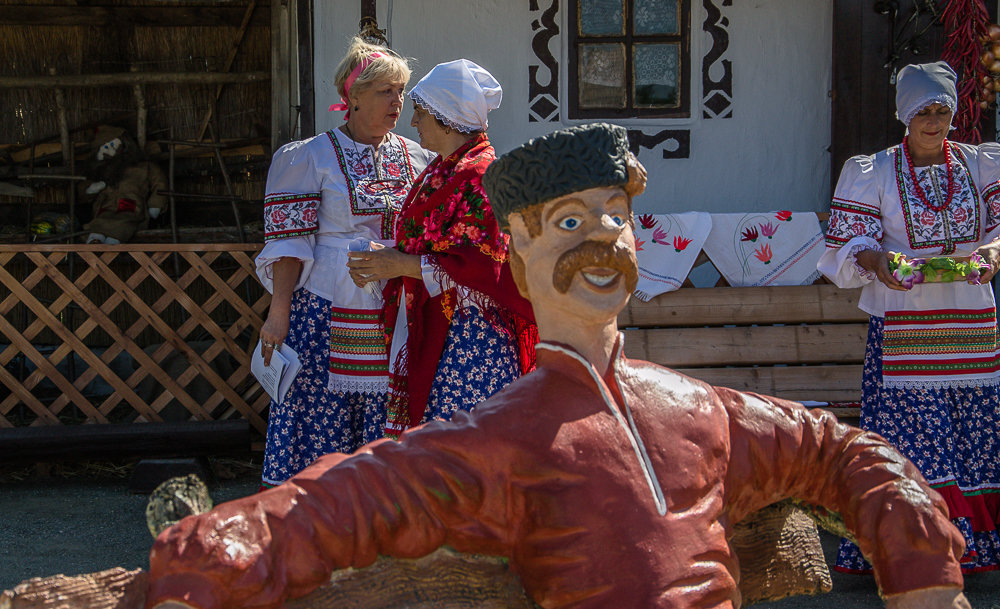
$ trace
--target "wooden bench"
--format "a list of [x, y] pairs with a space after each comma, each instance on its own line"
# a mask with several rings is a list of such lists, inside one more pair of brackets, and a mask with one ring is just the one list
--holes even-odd
[[736, 287], [684, 288], [658, 296], [646, 303], [634, 298], [618, 318], [625, 335], [626, 356], [652, 361], [713, 384], [799, 401], [827, 402], [834, 405], [828, 409], [843, 418], [858, 418], [858, 407], [839, 407], [835, 404], [860, 402], [863, 362], [868, 320], [868, 315], [857, 308], [860, 289], [842, 289], [830, 284], [814, 284], [805, 286], [740, 288]]

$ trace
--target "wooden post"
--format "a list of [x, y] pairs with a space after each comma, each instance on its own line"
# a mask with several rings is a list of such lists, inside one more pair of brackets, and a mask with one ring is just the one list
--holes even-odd
[[[230, 71], [256, 6], [256, 0], [251, 0], [247, 7], [241, 24], [233, 42], [231, 49], [223, 68], [224, 73]], [[219, 83], [216, 88], [215, 94], [210, 104], [197, 135], [196, 140], [202, 140], [209, 123], [213, 116], [224, 85]]]
[[298, 34], [299, 94], [299, 138], [306, 138], [315, 134], [315, 117], [314, 66], [313, 55], [314, 51], [313, 36], [313, 0], [298, 0], [298, 25], [297, 30]]
[[213, 142], [216, 144], [213, 148], [216, 160], [219, 166], [230, 200], [235, 222], [241, 244], [246, 242], [244, 230], [240, 217], [235, 192], [232, 186], [231, 180], [220, 149], [218, 136], [210, 123], [208, 126]]
[[[68, 168], [70, 176], [75, 174], [74, 152], [72, 148], [68, 123], [65, 93], [62, 88], [56, 88], [55, 92], [61, 147], [64, 166]], [[67, 184], [67, 197], [69, 209], [70, 229], [70, 242], [73, 242], [72, 233], [74, 232], [76, 193], [76, 183], [70, 179]], [[56, 72], [55, 68], [50, 68], [49, 73], [54, 76]], [[73, 261], [71, 257], [70, 264], [71, 274]]]
[[366, 18], [377, 19], [376, 12], [377, 0], [361, 0], [361, 17], [363, 21]]
[[292, 86], [291, 79], [293, 58], [290, 51], [292, 36], [290, 17], [295, 0], [287, 0], [287, 2], [278, 2], [271, 5], [271, 49], [272, 53], [271, 70], [272, 121], [271, 138], [271, 147], [272, 151], [291, 140], [292, 108]]
[[205, 85], [225, 83], [232, 84], [266, 81], [271, 77], [267, 72], [253, 71], [249, 72], [133, 72], [71, 75], [23, 76], [0, 76], [0, 88], [41, 88], [126, 86], [138, 83], [145, 84], [184, 84]]
[[[141, 150], [145, 151], [146, 143], [146, 132], [147, 108], [144, 97], [143, 89], [141, 84], [137, 83], [133, 85], [133, 94], [135, 98], [137, 106], [136, 129], [136, 139]], [[138, 72], [138, 67], [133, 65], [131, 68], [132, 73]]]

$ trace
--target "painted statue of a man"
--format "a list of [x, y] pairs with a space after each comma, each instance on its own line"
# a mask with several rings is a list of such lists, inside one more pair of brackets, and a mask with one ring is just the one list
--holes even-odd
[[967, 607], [957, 560], [965, 543], [949, 522], [943, 502], [909, 463], [881, 439], [790, 402], [711, 386], [651, 363], [624, 358], [616, 320], [637, 278], [630, 198], [642, 190], [645, 173], [629, 151], [623, 128], [602, 124], [572, 128], [538, 138], [496, 160], [483, 181], [501, 225], [511, 234], [512, 265], [520, 289], [533, 304], [540, 334], [537, 368], [473, 410], [448, 422], [432, 422], [404, 434], [399, 442], [378, 441], [351, 455], [328, 455], [277, 489], [219, 506], [206, 514], [185, 519], [158, 537], [151, 556], [149, 606], [214, 608], [236, 606], [279, 607], [285, 598], [304, 595], [327, 581], [333, 569], [371, 565], [378, 554], [417, 558], [445, 545], [463, 552], [505, 556], [533, 600], [544, 608], [739, 608], [738, 562], [727, 540], [735, 524], [751, 513], [789, 496], [839, 512], [873, 565], [889, 607]]

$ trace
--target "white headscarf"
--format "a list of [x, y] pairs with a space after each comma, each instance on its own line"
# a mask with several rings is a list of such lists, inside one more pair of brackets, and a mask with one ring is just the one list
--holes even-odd
[[939, 103], [950, 108], [954, 114], [957, 110], [957, 74], [946, 62], [940, 61], [935, 63], [906, 65], [897, 75], [896, 94], [897, 117], [908, 127], [913, 117], [920, 111], [934, 103]]
[[488, 128], [487, 113], [499, 107], [501, 102], [502, 90], [499, 82], [486, 70], [472, 61], [465, 59], [457, 60], [438, 64], [414, 86], [409, 95], [417, 104], [429, 112], [447, 126], [464, 133], [480, 130], [484, 131]]

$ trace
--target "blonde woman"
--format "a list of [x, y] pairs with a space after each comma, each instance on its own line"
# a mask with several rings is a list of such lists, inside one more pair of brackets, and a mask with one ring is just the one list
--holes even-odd
[[384, 403], [388, 386], [387, 356], [379, 314], [383, 304], [379, 292], [356, 287], [346, 268], [348, 250], [366, 248], [371, 242], [392, 244], [395, 217], [413, 181], [435, 155], [392, 132], [402, 111], [404, 89], [411, 75], [407, 61], [390, 50], [355, 38], [336, 70], [335, 83], [342, 101], [329, 109], [346, 111], [344, 125], [306, 140], [286, 144], [274, 155], [268, 176], [265, 203], [265, 247], [256, 259], [258, 278], [273, 295], [269, 313], [260, 333], [265, 361], [285, 343], [297, 353], [303, 366], [282, 404], [271, 401], [263, 473], [263, 488], [279, 484], [328, 452], [349, 452], [381, 435], [384, 424]]

